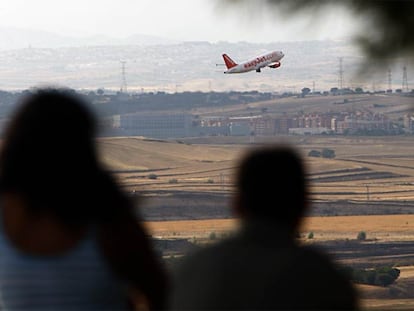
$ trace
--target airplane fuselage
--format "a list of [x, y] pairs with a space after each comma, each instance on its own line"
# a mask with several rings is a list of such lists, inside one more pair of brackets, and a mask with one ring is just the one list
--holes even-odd
[[[276, 68], [280, 66], [280, 60], [284, 57], [284, 53], [280, 51], [273, 51], [259, 56], [255, 58], [239, 64], [236, 64], [223, 73], [229, 74], [236, 73], [242, 73], [251, 71], [255, 70], [260, 73], [260, 69], [268, 66], [272, 68]], [[228, 57], [225, 53], [222, 57]]]

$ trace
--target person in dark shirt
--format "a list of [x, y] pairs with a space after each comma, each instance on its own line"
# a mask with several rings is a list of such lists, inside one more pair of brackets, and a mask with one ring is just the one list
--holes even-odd
[[174, 272], [173, 285], [170, 301], [171, 310], [358, 310], [357, 292], [348, 278], [339, 271], [338, 267], [328, 255], [311, 247], [300, 246], [295, 238], [300, 224], [308, 206], [304, 164], [296, 151], [291, 146], [268, 146], [254, 149], [241, 160], [236, 177], [236, 190], [233, 207], [241, 222], [241, 226], [234, 236], [185, 256]]

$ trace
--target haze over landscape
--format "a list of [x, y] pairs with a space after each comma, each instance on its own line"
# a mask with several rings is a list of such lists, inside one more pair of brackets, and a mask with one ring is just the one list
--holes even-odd
[[[115, 91], [120, 89], [122, 78], [121, 61], [125, 63], [125, 77], [129, 91], [136, 92], [162, 91], [169, 92], [198, 91], [240, 91], [257, 90], [267, 92], [299, 92], [304, 86], [318, 91], [328, 90], [338, 86], [339, 58], [343, 58], [344, 87], [354, 88], [361, 87], [368, 90], [383, 89], [388, 88], [387, 73], [388, 67], [380, 69], [377, 75], [362, 79], [355, 76], [364, 58], [350, 39], [299, 41], [286, 41], [262, 43], [240, 42], [175, 41], [153, 36], [136, 34], [124, 39], [101, 36], [83, 38], [58, 35], [50, 32], [20, 30], [5, 28], [0, 33], [4, 40], [0, 50], [0, 69], [3, 73], [0, 78], [0, 88], [7, 90], [20, 90], [49, 83], [63, 85], [77, 89], [95, 90], [99, 88]], [[267, 68], [259, 74], [253, 72], [246, 74], [228, 76], [223, 74], [224, 68], [221, 55], [226, 52], [238, 63], [270, 50], [282, 50], [285, 54], [281, 67], [275, 70]], [[403, 62], [395, 62], [391, 69], [393, 73], [393, 88], [401, 88]], [[408, 67], [408, 75], [412, 77], [412, 71]]]
[[349, 11], [342, 9], [324, 10], [323, 15], [324, 19], [323, 23], [311, 22], [310, 16], [301, 16], [294, 18], [272, 12], [262, 5], [264, 1], [256, 2], [254, 7], [241, 11], [224, 7], [220, 1], [192, 0], [176, 0], [172, 1], [156, 0], [142, 0], [138, 1], [124, 0], [117, 1], [105, 0], [91, 0], [86, 2], [81, 0], [65, 1], [40, 0], [35, 2], [29, 2], [21, 0], [0, 3], [0, 25], [4, 27], [52, 32], [64, 36], [89, 38], [95, 36], [106, 36], [114, 38], [126, 38], [136, 34], [144, 34], [177, 41], [207, 41], [211, 42], [224, 41], [236, 42], [241, 41], [246, 41], [258, 43], [280, 41], [317, 40], [329, 39], [348, 36], [354, 31], [358, 23], [357, 19]]
[[[83, 94], [99, 113], [101, 125], [112, 130], [97, 139], [103, 162], [132, 197], [138, 193], [143, 199], [139, 206], [149, 229], [165, 259], [174, 260], [193, 247], [218, 240], [235, 227], [235, 220], [227, 205], [233, 191], [233, 173], [239, 156], [248, 148], [267, 143], [291, 142], [301, 152], [310, 169], [308, 177], [311, 183], [312, 208], [299, 234], [300, 243], [321, 245], [350, 267], [372, 270], [382, 265], [401, 269], [401, 276], [388, 287], [361, 285], [364, 303], [369, 311], [386, 306], [390, 311], [404, 305], [408, 311], [413, 309], [414, 265], [414, 149], [413, 79], [414, 74], [412, 58], [395, 57], [390, 64], [376, 64], [376, 72], [359, 72], [366, 57], [352, 38], [355, 33], [368, 33], [362, 20], [346, 10], [332, 7], [321, 11], [319, 24], [304, 12], [291, 18], [264, 6], [251, 9], [252, 2], [242, 11], [218, 5], [219, 0], [147, 0], [35, 1], [16, 0], [0, 3], [0, 131], [7, 122], [18, 95], [28, 89], [45, 85], [70, 87]], [[232, 75], [224, 74], [223, 52], [239, 63], [271, 50], [281, 50], [285, 55], [279, 68]], [[366, 239], [357, 240], [358, 232], [366, 232]], [[408, 85], [403, 89], [404, 66]], [[324, 151], [332, 156], [323, 156]]]
[[[99, 88], [118, 91], [122, 83], [121, 62], [125, 62], [125, 76], [129, 92], [158, 91], [172, 92], [193, 91], [245, 91], [254, 90], [276, 92], [294, 92], [306, 87], [316, 91], [328, 90], [338, 86], [339, 58], [343, 57], [344, 87], [375, 90], [388, 88], [387, 66], [378, 65], [376, 76], [356, 77], [357, 70], [364, 59], [352, 37], [364, 29], [364, 20], [345, 7], [329, 7], [311, 15], [304, 12], [291, 16], [282, 11], [270, 10], [262, 1], [257, 5], [238, 8], [223, 5], [224, 1], [186, 0], [164, 1], [132, 1], [124, 0], [117, 2], [107, 0], [82, 2], [78, 0], [57, 3], [49, 0], [41, 0], [34, 3], [19, 0], [0, 4], [0, 89], [19, 90], [50, 83], [81, 89], [93, 90]], [[220, 54], [227, 53], [239, 63], [269, 50], [283, 50], [285, 54], [281, 67], [275, 70], [263, 70], [261, 74], [234, 75], [229, 77], [223, 75], [223, 61]], [[406, 59], [394, 59], [391, 66], [392, 78], [392, 88], [401, 88], [402, 68], [406, 63]], [[413, 76], [413, 70], [408, 65], [408, 77]]]

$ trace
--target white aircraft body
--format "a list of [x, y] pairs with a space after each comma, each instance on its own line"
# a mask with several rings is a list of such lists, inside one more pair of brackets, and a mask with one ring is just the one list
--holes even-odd
[[273, 68], [277, 68], [281, 66], [280, 60], [284, 57], [284, 53], [281, 51], [272, 51], [242, 63], [238, 64], [231, 59], [227, 54], [222, 54], [227, 70], [223, 73], [227, 74], [248, 72], [254, 70], [257, 72], [261, 72], [261, 68], [268, 67]]

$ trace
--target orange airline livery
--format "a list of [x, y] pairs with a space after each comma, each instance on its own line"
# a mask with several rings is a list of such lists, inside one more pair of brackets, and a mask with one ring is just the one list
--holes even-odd
[[222, 54], [227, 70], [223, 73], [227, 74], [248, 72], [254, 70], [257, 72], [261, 72], [261, 68], [268, 67], [273, 68], [277, 68], [281, 66], [280, 60], [284, 57], [284, 53], [281, 51], [273, 51], [264, 54], [252, 59], [242, 63], [238, 64], [231, 59], [227, 54]]

